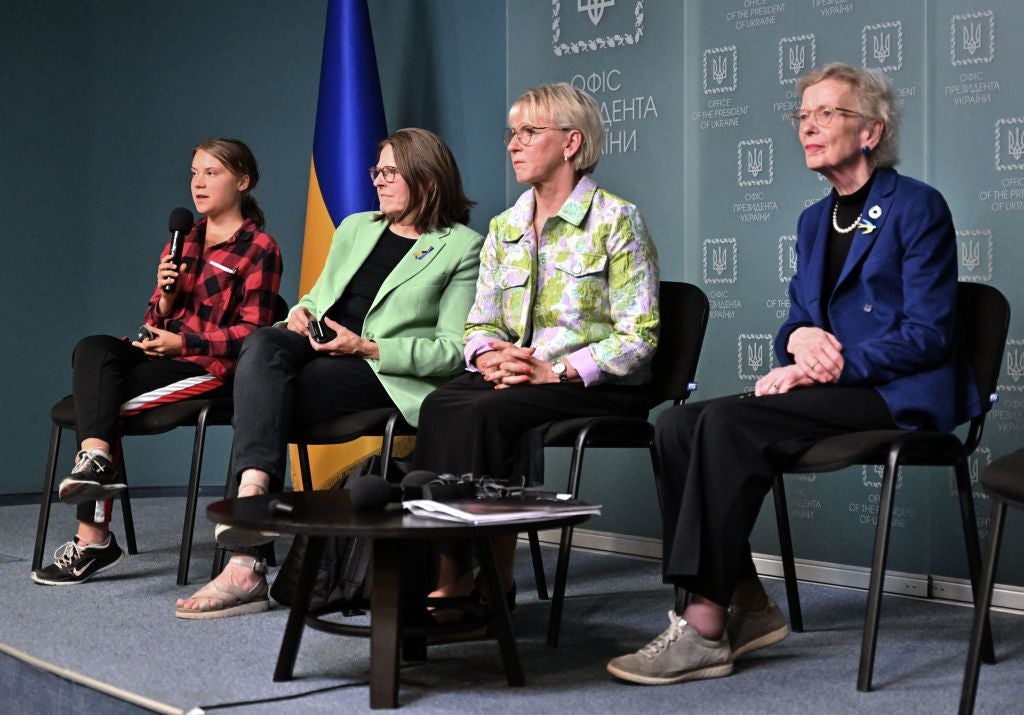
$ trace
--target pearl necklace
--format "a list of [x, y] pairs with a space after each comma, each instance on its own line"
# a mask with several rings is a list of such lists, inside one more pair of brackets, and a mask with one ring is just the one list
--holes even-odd
[[832, 225], [835, 231], [841, 234], [846, 234], [854, 230], [860, 223], [862, 214], [859, 215], [852, 224], [845, 228], [840, 227], [837, 222], [838, 210], [839, 203], [836, 201], [832, 214]]

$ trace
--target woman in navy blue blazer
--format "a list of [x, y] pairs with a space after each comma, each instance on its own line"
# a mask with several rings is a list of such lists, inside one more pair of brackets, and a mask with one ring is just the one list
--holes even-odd
[[801, 108], [792, 115], [808, 168], [821, 174], [834, 187], [830, 194], [804, 211], [798, 222], [797, 271], [789, 287], [790, 311], [775, 340], [778, 365], [757, 381], [753, 392], [666, 410], [657, 421], [657, 442], [661, 463], [659, 491], [664, 531], [664, 578], [692, 595], [689, 605], [669, 612], [669, 628], [638, 652], [612, 659], [607, 669], [618, 678], [644, 684], [663, 684], [730, 675], [735, 658], [784, 639], [790, 631], [785, 616], [763, 590], [751, 558], [749, 536], [772, 481], [777, 458], [795, 458], [816, 441], [830, 435], [868, 429], [921, 428], [949, 429], [980, 412], [980, 400], [956, 343], [957, 266], [955, 232], [948, 205], [936, 189], [897, 173], [897, 107], [888, 81], [882, 74], [836, 63], [812, 70], [799, 81]]

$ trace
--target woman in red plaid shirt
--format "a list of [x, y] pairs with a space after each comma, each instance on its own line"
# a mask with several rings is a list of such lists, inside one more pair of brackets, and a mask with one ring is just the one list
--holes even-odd
[[163, 249], [156, 273], [156, 286], [145, 311], [145, 328], [137, 340], [101, 335], [86, 337], [77, 344], [72, 357], [75, 410], [80, 447], [73, 470], [60, 484], [60, 499], [77, 506], [79, 525], [76, 536], [57, 550], [54, 563], [31, 573], [34, 582], [50, 585], [79, 584], [121, 562], [125, 557], [109, 530], [112, 497], [126, 487], [113, 452], [119, 448], [118, 419], [163, 404], [196, 396], [231, 395], [225, 383], [234, 369], [243, 339], [258, 327], [271, 323], [283, 265], [279, 248], [272, 236], [262, 231], [265, 217], [251, 193], [260, 178], [255, 158], [247, 145], [235, 139], [211, 139], [195, 147], [191, 168], [191, 193], [197, 211], [205, 216], [193, 225], [184, 240], [181, 261], [174, 264], [169, 244]]

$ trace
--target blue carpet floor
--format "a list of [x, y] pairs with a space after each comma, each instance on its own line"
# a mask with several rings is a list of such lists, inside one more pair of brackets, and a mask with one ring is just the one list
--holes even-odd
[[[662, 687], [629, 686], [615, 681], [603, 669], [608, 659], [641, 646], [664, 629], [672, 591], [661, 585], [657, 562], [584, 552], [574, 552], [560, 647], [550, 650], [544, 644], [548, 604], [536, 599], [526, 549], [521, 550], [518, 567], [520, 613], [513, 619], [528, 684], [522, 688], [508, 688], [495, 642], [478, 642], [430, 648], [429, 662], [402, 667], [400, 698], [403, 711], [425, 713], [745, 713], [956, 712], [971, 616], [970, 608], [918, 599], [887, 597], [884, 602], [873, 693], [859, 693], [855, 687], [865, 596], [862, 591], [806, 584], [801, 589], [807, 631], [741, 660], [730, 678]], [[5, 610], [0, 622], [0, 644], [168, 706], [168, 711], [230, 713], [354, 713], [368, 711], [368, 641], [306, 630], [292, 682], [274, 683], [271, 677], [287, 613], [280, 606], [264, 614], [209, 621], [183, 621], [173, 616], [174, 599], [196, 589], [207, 576], [213, 547], [210, 525], [200, 520], [192, 566], [192, 586], [183, 589], [174, 585], [183, 500], [176, 498], [133, 499], [140, 552], [109, 573], [76, 587], [43, 587], [30, 582], [29, 569], [37, 506], [0, 506], [0, 594]], [[144, 712], [0, 654], [0, 700], [3, 712]], [[1020, 712], [1024, 688], [1024, 619], [1019, 615], [993, 614], [999, 664], [983, 668], [977, 712]], [[72, 533], [72, 509], [57, 505], [54, 510], [48, 554]], [[780, 603], [785, 601], [781, 582], [768, 580], [767, 587]], [[545, 548], [550, 574], [555, 553]]]

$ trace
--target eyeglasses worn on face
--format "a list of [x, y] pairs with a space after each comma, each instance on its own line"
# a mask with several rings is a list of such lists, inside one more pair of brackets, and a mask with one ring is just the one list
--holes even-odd
[[828, 127], [837, 115], [842, 114], [856, 116], [864, 116], [863, 114], [854, 110], [833, 106], [824, 106], [812, 110], [806, 109], [802, 109], [790, 113], [788, 117], [793, 126], [798, 129], [807, 121], [813, 118], [814, 122], [821, 127]]
[[399, 173], [398, 168], [394, 166], [380, 166], [382, 167], [371, 166], [369, 169], [369, 175], [372, 182], [376, 182], [377, 178], [382, 175], [386, 183], [392, 183]]
[[535, 135], [549, 129], [554, 129], [558, 131], [571, 131], [573, 127], [563, 127], [559, 128], [551, 127], [535, 127], [526, 125], [517, 130], [510, 129], [505, 129], [502, 136], [503, 141], [505, 145], [509, 145], [514, 138], [518, 138], [521, 145], [525, 147], [530, 145]]

